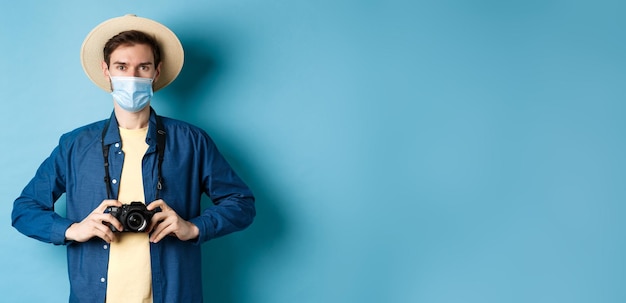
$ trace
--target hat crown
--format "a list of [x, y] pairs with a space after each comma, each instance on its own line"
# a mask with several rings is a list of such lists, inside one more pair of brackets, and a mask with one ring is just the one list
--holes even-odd
[[152, 35], [156, 39], [161, 51], [161, 70], [159, 78], [154, 84], [154, 92], [170, 84], [178, 75], [182, 69], [184, 61], [184, 53], [182, 45], [176, 35], [168, 28], [162, 24], [150, 19], [139, 17], [134, 14], [127, 14], [123, 16], [110, 19], [103, 22], [97, 26], [88, 34], [83, 42], [81, 49], [81, 61], [84, 71], [92, 82], [107, 92], [111, 92], [111, 86], [108, 78], [104, 76], [101, 65], [104, 59], [103, 54], [104, 46], [109, 39], [121, 32], [132, 30], [137, 30]]

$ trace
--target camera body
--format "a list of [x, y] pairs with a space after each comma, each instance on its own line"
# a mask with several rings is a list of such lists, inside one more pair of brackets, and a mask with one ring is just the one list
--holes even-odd
[[[111, 206], [106, 209], [105, 212], [110, 214], [118, 220], [119, 220], [123, 227], [125, 232], [145, 232], [151, 222], [152, 216], [160, 210], [156, 209], [151, 211], [147, 210], [145, 203], [134, 201], [129, 204], [125, 204], [120, 207]], [[109, 225], [110, 229], [115, 232], [119, 231], [112, 225]]]

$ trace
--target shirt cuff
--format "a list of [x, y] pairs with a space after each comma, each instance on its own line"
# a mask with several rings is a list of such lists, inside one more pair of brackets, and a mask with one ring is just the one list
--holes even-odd
[[74, 223], [72, 220], [64, 218], [59, 218], [61, 219], [55, 220], [51, 228], [51, 232], [50, 239], [53, 244], [58, 245], [64, 245], [70, 242], [66, 240], [65, 235], [66, 230]]
[[192, 219], [188, 221], [190, 222], [198, 227], [199, 231], [198, 237], [197, 238], [195, 244], [201, 244], [205, 242], [210, 240], [213, 236], [215, 232], [212, 224], [208, 224], [205, 220], [211, 220], [207, 218], [206, 219], [201, 216], [200, 217], [192, 218]]

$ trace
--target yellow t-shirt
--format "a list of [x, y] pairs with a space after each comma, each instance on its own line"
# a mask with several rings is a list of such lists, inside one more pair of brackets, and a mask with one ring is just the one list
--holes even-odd
[[[110, 248], [106, 298], [106, 302], [112, 303], [127, 302], [152, 302], [152, 280], [149, 237], [147, 233], [140, 233], [126, 232], [118, 234], [117, 241], [110, 244]], [[126, 205], [134, 201], [145, 202], [142, 169], [142, 161], [148, 146], [145, 141], [148, 127], [136, 130], [119, 129], [122, 141], [122, 149], [124, 153], [124, 159], [120, 183], [118, 200]]]

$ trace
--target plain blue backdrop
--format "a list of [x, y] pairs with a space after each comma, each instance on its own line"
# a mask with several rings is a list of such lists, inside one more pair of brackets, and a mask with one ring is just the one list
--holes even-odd
[[0, 242], [0, 291], [3, 302], [66, 302], [69, 295], [64, 248], [31, 240], [10, 227], [11, 205], [62, 134], [90, 122], [107, 118], [112, 110], [112, 98], [90, 82], [82, 71], [78, 55], [83, 38], [95, 26], [106, 19], [130, 13], [160, 21], [178, 34], [186, 51], [186, 63], [177, 81], [155, 95], [153, 105], [160, 114], [192, 122], [209, 132], [225, 156], [257, 194], [258, 217], [248, 230], [205, 243], [203, 268], [206, 302], [264, 303], [321, 302], [626, 302], [626, 244], [624, 239], [626, 202], [626, 104], [626, 38], [626, 1], [496, 0], [394, 1], [369, 0], [297, 1], [73, 1], [54, 2], [23, 0], [0, 5], [0, 143]]

